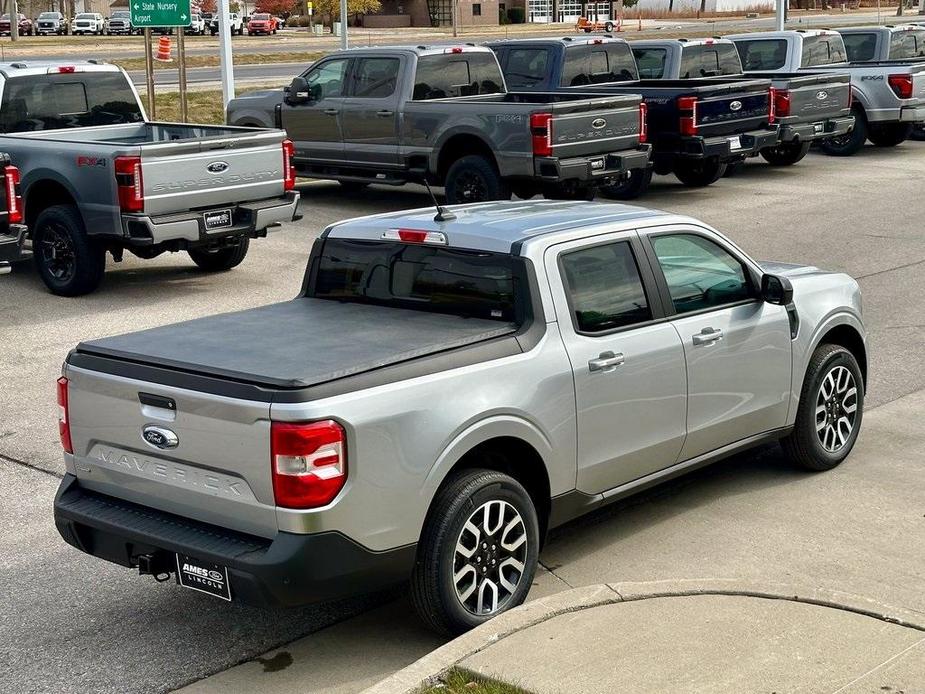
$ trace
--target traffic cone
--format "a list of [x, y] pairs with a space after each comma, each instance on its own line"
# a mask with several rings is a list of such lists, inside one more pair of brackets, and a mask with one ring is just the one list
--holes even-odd
[[169, 36], [159, 36], [157, 51], [154, 59], [159, 61], [166, 62], [172, 61], [171, 52], [171, 40]]

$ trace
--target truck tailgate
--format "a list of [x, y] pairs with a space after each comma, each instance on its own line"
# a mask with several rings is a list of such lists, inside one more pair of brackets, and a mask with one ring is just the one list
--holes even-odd
[[778, 114], [780, 121], [785, 123], [796, 122], [805, 122], [843, 115], [850, 113], [851, 88], [849, 75], [825, 73], [815, 74], [777, 74], [769, 73], [763, 76], [770, 78], [775, 89], [789, 93], [789, 116]]
[[146, 214], [155, 215], [204, 208], [211, 208], [281, 196], [284, 192], [282, 132], [264, 131], [252, 135], [146, 144], [141, 145], [142, 173]]
[[640, 109], [641, 97], [634, 95], [611, 97], [611, 103], [603, 105], [599, 94], [587, 94], [589, 100], [570, 103], [555, 103], [552, 107], [552, 155], [561, 158], [578, 157], [629, 149], [639, 144], [640, 134]]

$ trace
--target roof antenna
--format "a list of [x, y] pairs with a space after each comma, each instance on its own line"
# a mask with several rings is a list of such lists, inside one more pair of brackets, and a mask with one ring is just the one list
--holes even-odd
[[428, 192], [437, 211], [437, 213], [434, 218], [434, 222], [442, 222], [451, 221], [457, 219], [456, 215], [453, 212], [446, 209], [440, 205], [431, 188], [425, 176], [422, 177], [422, 181]]

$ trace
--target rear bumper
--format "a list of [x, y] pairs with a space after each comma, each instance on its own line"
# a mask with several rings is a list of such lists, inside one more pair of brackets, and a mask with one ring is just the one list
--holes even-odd
[[539, 157], [534, 159], [534, 171], [536, 178], [546, 182], [552, 182], [572, 180], [591, 182], [617, 177], [636, 169], [645, 169], [649, 164], [651, 146], [647, 144], [639, 144], [634, 149], [602, 154], [595, 156], [586, 156], [563, 159], [551, 157]]
[[900, 109], [900, 120], [903, 122], [921, 122], [925, 121], [925, 105], [910, 107], [904, 107]]
[[7, 270], [10, 263], [26, 260], [31, 257], [31, 253], [23, 250], [23, 246], [27, 231], [27, 227], [23, 225], [14, 224], [9, 226], [8, 232], [0, 232], [0, 269], [6, 268]]
[[[289, 191], [282, 197], [259, 201], [221, 206], [208, 210], [159, 216], [137, 215], [122, 215], [123, 236], [129, 245], [145, 246], [174, 241], [183, 241], [187, 246], [210, 242], [215, 239], [230, 236], [256, 235], [270, 227], [297, 219], [299, 192]], [[232, 226], [206, 232], [204, 218], [205, 211], [232, 210]]]
[[682, 139], [681, 157], [694, 159], [709, 158], [718, 158], [722, 161], [733, 161], [754, 154], [767, 147], [772, 147], [777, 144], [779, 135], [777, 126], [770, 128], [750, 131], [733, 135], [706, 137], [690, 137]]
[[140, 556], [149, 556], [156, 572], [176, 574], [175, 554], [179, 553], [227, 567], [233, 601], [267, 607], [291, 607], [365, 593], [400, 583], [409, 577], [415, 560], [416, 547], [411, 545], [383, 552], [369, 551], [336, 531], [305, 535], [280, 532], [272, 540], [243, 534], [170, 514], [83, 489], [74, 475], [66, 474], [54, 501], [54, 516], [57, 529], [65, 541], [87, 554], [130, 568], [138, 567]]
[[805, 142], [817, 139], [843, 135], [847, 133], [854, 127], [854, 116], [846, 116], [803, 123], [781, 124], [780, 129], [780, 142], [787, 142], [800, 141]]

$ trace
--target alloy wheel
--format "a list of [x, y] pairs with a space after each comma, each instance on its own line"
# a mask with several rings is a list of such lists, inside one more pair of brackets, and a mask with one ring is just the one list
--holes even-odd
[[72, 278], [76, 270], [76, 257], [74, 247], [68, 234], [63, 228], [56, 224], [51, 224], [45, 227], [41, 236], [40, 251], [43, 264], [51, 276], [58, 282], [66, 283]]
[[844, 366], [839, 365], [831, 369], [822, 380], [817, 396], [815, 415], [815, 423], [817, 436], [824, 449], [830, 453], [835, 453], [845, 446], [849, 440], [854, 429], [857, 415], [858, 393], [854, 377], [850, 370]]
[[454, 553], [453, 579], [456, 596], [462, 606], [470, 613], [481, 616], [494, 614], [505, 609], [523, 578], [528, 547], [526, 526], [520, 514], [512, 504], [502, 500], [492, 500], [484, 503], [471, 514], [459, 534]]
[[459, 193], [459, 198], [467, 202], [480, 202], [488, 200], [488, 191], [485, 179], [476, 172], [465, 172], [458, 177], [457, 186]]

